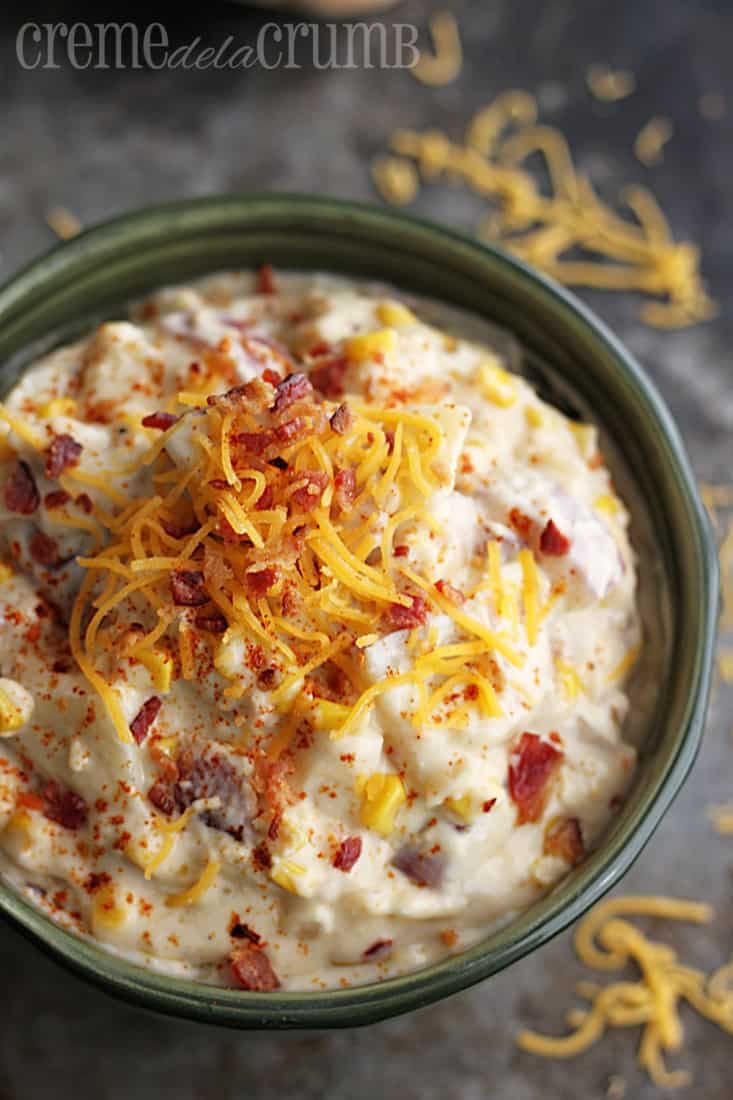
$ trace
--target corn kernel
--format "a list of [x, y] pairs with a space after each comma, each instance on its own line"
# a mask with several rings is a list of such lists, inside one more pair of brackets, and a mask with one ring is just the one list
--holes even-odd
[[4, 835], [8, 840], [12, 840], [20, 852], [25, 852], [29, 850], [32, 844], [31, 823], [31, 816], [26, 810], [22, 809], [13, 813], [4, 831]]
[[364, 826], [387, 836], [392, 832], [397, 812], [406, 800], [406, 793], [400, 777], [394, 774], [374, 773], [363, 784], [360, 817]]
[[397, 344], [397, 335], [393, 328], [388, 328], [352, 337], [345, 342], [344, 349], [346, 356], [354, 362], [359, 363], [373, 359], [379, 355], [385, 355], [395, 351]]
[[38, 412], [39, 416], [45, 419], [49, 419], [59, 416], [73, 416], [77, 410], [77, 402], [71, 398], [56, 398], [47, 402], [39, 408]]
[[595, 452], [597, 448], [597, 435], [595, 427], [592, 425], [574, 421], [568, 421], [568, 425], [575, 438], [577, 445], [582, 457], [586, 459], [590, 458]]
[[507, 408], [514, 404], [517, 399], [517, 389], [516, 380], [503, 368], [491, 360], [486, 360], [480, 364], [478, 371], [479, 384], [484, 395], [491, 402], [501, 407]]
[[602, 494], [595, 499], [594, 504], [595, 509], [604, 513], [611, 515], [616, 514], [619, 508], [619, 504], [616, 498], [610, 494]]
[[136, 654], [137, 658], [144, 666], [150, 674], [153, 685], [157, 691], [164, 694], [169, 692], [171, 687], [173, 667], [174, 667], [172, 658], [169, 654], [157, 649], [147, 650], [141, 650]]
[[470, 822], [473, 818], [473, 801], [470, 795], [466, 794], [458, 798], [446, 798], [444, 804], [453, 814], [465, 822]]
[[33, 697], [21, 685], [10, 679], [0, 678], [0, 736], [11, 735], [21, 729], [30, 718], [33, 710]]
[[315, 706], [314, 713], [314, 728], [319, 731], [328, 731], [340, 729], [351, 713], [350, 707], [329, 700], [319, 699]]
[[544, 425], [544, 417], [542, 411], [534, 405], [528, 405], [525, 410], [525, 415], [528, 425], [538, 428]]
[[4, 583], [13, 578], [14, 572], [11, 566], [4, 562], [0, 561], [0, 583]]
[[297, 876], [305, 874], [306, 869], [290, 860], [284, 859], [278, 861], [271, 871], [270, 876], [271, 880], [289, 892], [298, 895], [299, 891], [295, 880]]
[[94, 899], [91, 917], [92, 932], [96, 935], [100, 929], [116, 930], [125, 922], [127, 915], [125, 908], [120, 906], [116, 903], [116, 897], [113, 885], [109, 885], [99, 890]]
[[377, 306], [376, 313], [378, 320], [386, 326], [399, 327], [415, 324], [417, 319], [410, 309], [398, 302], [390, 301], [386, 301], [381, 303]]

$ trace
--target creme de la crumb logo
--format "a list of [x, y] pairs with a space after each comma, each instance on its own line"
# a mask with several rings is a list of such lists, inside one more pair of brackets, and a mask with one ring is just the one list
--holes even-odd
[[145, 69], [155, 70], [298, 69], [310, 66], [319, 69], [411, 69], [418, 60], [418, 27], [409, 23], [356, 22], [346, 23], [271, 22], [261, 25], [253, 41], [240, 42], [232, 35], [227, 36], [217, 45], [205, 45], [200, 35], [185, 44], [172, 46], [167, 29], [162, 23], [153, 22], [142, 28], [133, 23], [41, 23], [29, 21], [21, 26], [16, 37], [16, 58], [23, 70], [57, 70], [68, 66], [76, 70]]

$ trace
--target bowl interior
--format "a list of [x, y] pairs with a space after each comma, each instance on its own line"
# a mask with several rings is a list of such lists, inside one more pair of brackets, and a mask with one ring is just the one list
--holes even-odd
[[126, 302], [154, 288], [224, 269], [250, 268], [264, 262], [290, 269], [320, 270], [374, 279], [466, 309], [509, 330], [520, 342], [529, 371], [549, 398], [580, 408], [600, 424], [611, 451], [612, 467], [631, 503], [637, 548], [655, 547], [642, 584], [661, 613], [648, 617], [649, 651], [657, 654], [652, 675], [655, 698], [633, 790], [599, 848], [552, 892], [510, 924], [462, 954], [414, 974], [372, 985], [320, 994], [249, 994], [222, 990], [162, 976], [119, 959], [59, 929], [7, 887], [0, 885], [0, 908], [53, 954], [106, 987], [163, 1010], [242, 1027], [340, 1026], [371, 1021], [426, 1004], [494, 973], [552, 936], [577, 917], [621, 876], [649, 838], [692, 764], [699, 741], [709, 685], [717, 595], [715, 551], [678, 434], [657, 394], [618, 342], [574, 298], [501, 253], [425, 223], [371, 207], [305, 197], [273, 195], [194, 200], [129, 215], [83, 235], [29, 266], [0, 290], [0, 392], [6, 392], [27, 363], [40, 352], [124, 308]]

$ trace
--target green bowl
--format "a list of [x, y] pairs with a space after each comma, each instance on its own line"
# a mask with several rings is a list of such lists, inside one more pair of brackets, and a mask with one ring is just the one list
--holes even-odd
[[701, 741], [713, 661], [719, 583], [715, 547], [679, 434], [662, 399], [629, 353], [595, 316], [574, 297], [508, 255], [442, 228], [385, 209], [313, 197], [276, 194], [223, 196], [180, 202], [127, 215], [84, 233], [29, 265], [0, 289], [0, 387], [6, 391], [33, 355], [119, 309], [126, 301], [153, 288], [219, 270], [254, 266], [266, 261], [280, 267], [320, 270], [378, 279], [462, 307], [511, 331], [521, 342], [530, 371], [545, 390], [588, 410], [601, 427], [634, 488], [633, 521], [654, 531], [654, 565], [669, 615], [652, 615], [648, 629], [664, 659], [655, 674], [653, 711], [633, 789], [597, 849], [550, 893], [502, 929], [463, 953], [414, 973], [373, 984], [318, 993], [256, 993], [225, 990], [161, 975], [119, 959], [59, 928], [6, 885], [0, 885], [0, 910], [43, 949], [104, 989], [161, 1011], [242, 1028], [337, 1027], [369, 1023], [420, 1007], [484, 980], [541, 945], [576, 919], [622, 877], [647, 842], [688, 774]]

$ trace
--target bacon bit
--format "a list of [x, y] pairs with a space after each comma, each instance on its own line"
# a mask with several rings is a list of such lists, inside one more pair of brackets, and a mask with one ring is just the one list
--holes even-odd
[[266, 871], [270, 869], [272, 865], [272, 857], [268, 847], [263, 841], [252, 850], [252, 862], [256, 870], [262, 871]]
[[29, 553], [32, 559], [42, 566], [51, 569], [56, 568], [63, 563], [56, 540], [41, 531], [36, 531], [31, 538], [29, 544]]
[[291, 494], [291, 500], [296, 507], [306, 512], [310, 512], [320, 504], [322, 495], [328, 483], [328, 478], [325, 472], [318, 470], [293, 471], [293, 479], [297, 482], [306, 482]]
[[397, 852], [392, 861], [392, 865], [399, 870], [412, 882], [419, 887], [426, 887], [435, 888], [439, 887], [443, 879], [445, 871], [445, 857], [440, 854], [423, 853], [411, 846], [406, 845]]
[[94, 505], [92, 499], [87, 493], [83, 492], [76, 497], [74, 502], [81, 510], [87, 514], [90, 514], [93, 510]]
[[328, 341], [324, 340], [320, 340], [309, 348], [307, 352], [307, 355], [312, 358], [317, 358], [331, 353], [332, 347]]
[[563, 754], [550, 743], [533, 733], [524, 731], [510, 755], [508, 777], [509, 792], [518, 809], [517, 825], [539, 820], [549, 798], [551, 781], [563, 758]]
[[272, 295], [278, 292], [275, 284], [273, 267], [269, 264], [264, 264], [257, 270], [255, 289], [256, 293], [266, 295]]
[[221, 634], [225, 632], [228, 626], [227, 618], [220, 611], [213, 609], [214, 610], [201, 611], [196, 614], [194, 621], [194, 625], [200, 630], [215, 634]]
[[407, 557], [409, 554], [409, 546], [404, 544], [400, 544], [394, 547], [393, 554], [396, 557]]
[[140, 745], [145, 739], [151, 727], [155, 721], [159, 713], [162, 706], [162, 702], [160, 698], [156, 696], [152, 696], [146, 701], [130, 724], [130, 729], [137, 744]]
[[42, 791], [42, 797], [44, 801], [44, 814], [46, 818], [70, 830], [76, 830], [85, 825], [87, 820], [87, 805], [83, 798], [75, 792], [62, 786], [54, 780], [48, 780]]
[[487, 813], [491, 811], [497, 801], [496, 797], [483, 801], [482, 808], [482, 812]]
[[540, 552], [548, 556], [562, 556], [568, 553], [571, 545], [570, 539], [561, 532], [552, 519], [549, 519], [542, 532], [540, 538]]
[[58, 478], [63, 471], [78, 464], [83, 448], [73, 437], [67, 434], [56, 435], [46, 452], [45, 475], [49, 480]]
[[466, 598], [463, 593], [449, 582], [441, 579], [437, 581], [435, 587], [443, 596], [456, 606], [464, 605]]
[[111, 875], [107, 872], [92, 872], [87, 877], [83, 885], [84, 889], [89, 893], [92, 894], [108, 884], [112, 881]]
[[275, 438], [278, 443], [287, 444], [306, 434], [306, 423], [302, 417], [297, 416], [292, 419], [278, 426], [274, 432]]
[[274, 689], [280, 681], [280, 674], [278, 670], [274, 668], [264, 668], [258, 675], [257, 679], [258, 687], [263, 691], [270, 691]]
[[344, 380], [348, 367], [348, 362], [345, 356], [339, 355], [323, 361], [319, 361], [310, 372], [309, 377], [315, 389], [325, 396], [333, 398], [340, 397], [344, 394]]
[[[255, 504], [256, 510], [263, 510], [271, 508], [274, 503], [274, 494], [273, 485], [267, 484]], [[270, 464], [277, 468], [284, 469], [288, 468], [287, 464], [284, 460], [280, 460], [284, 464], [280, 466], [277, 459], [273, 459]]]
[[209, 597], [204, 585], [203, 573], [199, 571], [176, 571], [171, 574], [170, 581], [170, 586], [174, 604], [178, 606], [195, 607], [201, 606], [209, 602]]
[[354, 418], [350, 408], [347, 403], [341, 403], [329, 419], [331, 429], [336, 433], [340, 435], [345, 435], [353, 424]]
[[230, 937], [240, 940], [246, 940], [255, 945], [261, 943], [261, 936], [246, 924], [240, 921], [237, 913], [232, 913], [228, 929]]
[[394, 603], [390, 604], [382, 615], [382, 622], [389, 631], [395, 631], [405, 629], [412, 629], [420, 625], [424, 625], [427, 619], [428, 606], [424, 598], [421, 594], [410, 596], [412, 602], [409, 607]]
[[349, 872], [353, 867], [361, 855], [362, 847], [362, 838], [357, 836], [353, 836], [345, 839], [340, 845], [332, 860], [333, 867], [344, 872]]
[[29, 465], [23, 461], [17, 461], [4, 487], [4, 500], [6, 508], [11, 512], [23, 515], [31, 515], [39, 507], [40, 497], [32, 471]]
[[148, 798], [153, 806], [166, 816], [171, 816], [176, 808], [176, 803], [174, 795], [170, 787], [164, 781], [158, 780], [151, 787], [148, 792]]
[[244, 576], [245, 583], [248, 590], [255, 595], [265, 595], [273, 586], [277, 581], [279, 577], [279, 569], [275, 566], [268, 566], [252, 572], [247, 572]]
[[179, 540], [184, 538], [193, 534], [198, 530], [199, 526], [198, 522], [194, 519], [189, 524], [181, 524], [161, 517], [159, 521], [165, 532], [172, 538]]
[[70, 494], [64, 490], [60, 489], [46, 494], [43, 500], [44, 505], [47, 509], [52, 510], [64, 507], [71, 499]]
[[578, 863], [584, 856], [585, 852], [583, 838], [578, 818], [572, 817], [549, 823], [545, 833], [543, 849], [545, 854], [554, 856], [563, 860], [571, 865]]
[[313, 394], [313, 385], [304, 373], [294, 373], [289, 375], [277, 384], [275, 401], [271, 407], [271, 412], [276, 415], [283, 412], [295, 403], [301, 400], [312, 398]]
[[164, 411], [156, 411], [142, 418], [141, 423], [143, 427], [157, 429], [163, 431], [167, 430], [180, 420], [180, 416]]
[[533, 520], [518, 508], [512, 508], [509, 513], [509, 523], [525, 542], [529, 543], [532, 537], [534, 525]]
[[386, 956], [390, 953], [393, 943], [393, 939], [378, 939], [363, 952], [363, 958], [373, 962]]
[[250, 941], [244, 941], [236, 946], [232, 951], [229, 957], [229, 965], [232, 976], [236, 985], [243, 989], [251, 991], [268, 992], [276, 990], [280, 987], [280, 982], [265, 951], [257, 944]]
[[334, 477], [334, 499], [337, 505], [342, 511], [346, 511], [354, 502], [356, 495], [356, 476], [353, 468], [350, 467], [336, 470]]
[[206, 810], [199, 816], [205, 825], [229, 834], [237, 841], [242, 841], [251, 824], [254, 807], [254, 797], [229, 759], [214, 750], [197, 755], [187, 749], [178, 757], [179, 778], [174, 791], [177, 806], [182, 812], [199, 799], [219, 799], [219, 808]]
[[280, 374], [276, 371], [268, 367], [263, 370], [261, 376], [264, 381], [275, 387], [278, 386], [282, 379]]

